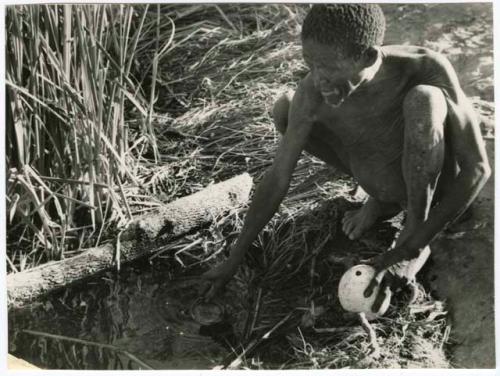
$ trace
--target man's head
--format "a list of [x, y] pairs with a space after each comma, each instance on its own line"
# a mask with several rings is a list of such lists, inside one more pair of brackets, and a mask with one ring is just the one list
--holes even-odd
[[385, 30], [385, 18], [379, 6], [374, 4], [316, 4], [311, 8], [304, 21], [302, 31], [302, 38], [304, 59], [310, 68], [317, 88], [322, 92], [326, 102], [334, 106], [340, 105], [345, 98], [364, 81], [371, 79], [379, 54], [377, 47], [382, 44]]

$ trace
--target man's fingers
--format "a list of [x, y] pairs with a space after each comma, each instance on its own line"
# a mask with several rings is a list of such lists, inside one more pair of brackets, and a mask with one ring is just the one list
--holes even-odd
[[198, 289], [198, 295], [201, 296], [206, 296], [212, 286], [212, 284], [211, 282], [207, 280], [202, 278], [200, 285]]
[[214, 283], [205, 283], [199, 291], [199, 295], [204, 302], [208, 302], [212, 300], [216, 295], [217, 291], [216, 287]]
[[224, 281], [218, 280], [213, 281], [207, 282], [199, 295], [203, 298], [204, 302], [208, 302], [212, 300], [222, 293], [226, 285]]
[[212, 270], [203, 274], [199, 277], [200, 279], [200, 285], [198, 289], [198, 295], [204, 297], [211, 296], [215, 294], [215, 291], [212, 292], [212, 291], [217, 283], [217, 279], [213, 279], [215, 278], [211, 275]]
[[209, 286], [209, 288], [203, 296], [203, 301], [206, 303], [210, 302], [215, 296], [216, 294], [215, 286], [213, 284]]
[[380, 284], [383, 279], [385, 272], [385, 270], [382, 271], [377, 273], [373, 279], [371, 281], [367, 288], [365, 289], [364, 294], [365, 297], [368, 297], [372, 295], [373, 291], [376, 287], [376, 286], [380, 285]]
[[372, 295], [373, 291], [378, 284], [378, 283], [379, 282], [374, 279], [373, 278], [370, 282], [370, 283], [366, 289], [365, 289], [364, 293], [364, 297], [368, 298], [368, 297]]
[[389, 278], [384, 278], [381, 283], [380, 286], [379, 291], [376, 298], [374, 303], [372, 306], [372, 311], [375, 313], [380, 313], [380, 311], [384, 304], [387, 300], [387, 299], [391, 300], [392, 294]]

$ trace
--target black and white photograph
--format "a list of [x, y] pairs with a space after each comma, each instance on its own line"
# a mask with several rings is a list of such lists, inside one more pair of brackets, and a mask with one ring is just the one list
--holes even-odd
[[6, 356], [8, 370], [256, 370], [437, 369], [496, 369], [494, 283], [495, 140], [493, 2], [371, 3], [363, 1], [343, 3], [14, 3], [4, 5], [4, 101], [5, 267]]

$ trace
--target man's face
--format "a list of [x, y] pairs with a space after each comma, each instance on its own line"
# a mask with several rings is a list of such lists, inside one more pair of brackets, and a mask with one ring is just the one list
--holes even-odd
[[366, 62], [362, 58], [357, 61], [350, 57], [342, 56], [335, 47], [330, 46], [307, 39], [303, 41], [303, 55], [305, 62], [309, 68], [312, 75], [315, 87], [320, 91], [326, 103], [334, 107], [340, 106], [345, 99], [368, 77]]

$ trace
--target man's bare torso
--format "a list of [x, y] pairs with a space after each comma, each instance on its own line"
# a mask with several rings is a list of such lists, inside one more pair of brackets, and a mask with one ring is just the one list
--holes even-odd
[[375, 80], [367, 85], [362, 85], [337, 108], [332, 107], [323, 102], [317, 106], [317, 120], [312, 131], [315, 138], [319, 138], [331, 145], [332, 150], [344, 161], [360, 184], [370, 195], [382, 201], [404, 203], [406, 199], [406, 191], [401, 164], [404, 140], [404, 127], [403, 102], [409, 90], [419, 84], [432, 85], [442, 88], [446, 95], [445, 81], [440, 79], [440, 75], [426, 63], [427, 49], [410, 46], [385, 46], [381, 48], [383, 54], [382, 64]]

